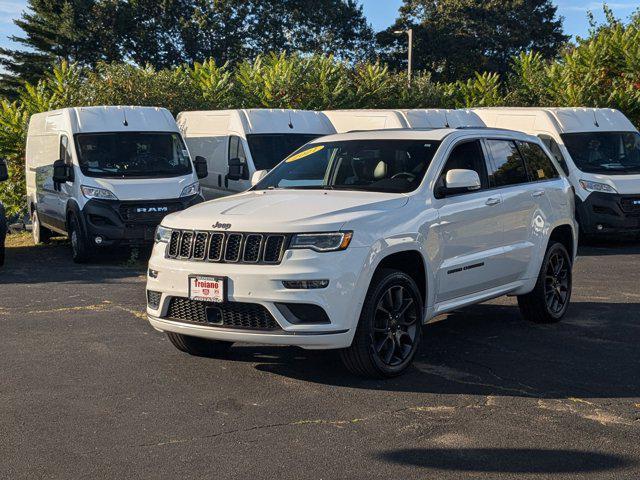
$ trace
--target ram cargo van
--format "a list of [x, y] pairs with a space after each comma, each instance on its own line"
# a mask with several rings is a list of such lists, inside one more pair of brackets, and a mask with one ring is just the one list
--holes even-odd
[[178, 115], [177, 121], [192, 154], [207, 158], [209, 175], [201, 180], [202, 189], [206, 199], [212, 199], [247, 190], [251, 184], [251, 178], [256, 171], [269, 170], [294, 151], [311, 140], [324, 135], [335, 133], [334, 129], [323, 113], [309, 111], [272, 109], [246, 109], [242, 110], [205, 111], [182, 112]]
[[485, 108], [473, 110], [488, 126], [513, 129], [539, 136], [564, 170], [576, 192], [576, 213], [582, 236], [588, 237], [599, 235], [640, 235], [640, 134], [634, 125], [619, 111], [612, 109], [575, 108]]
[[86, 262], [97, 249], [108, 246], [138, 244], [152, 241], [155, 229], [165, 215], [185, 209], [202, 201], [198, 178], [206, 175], [206, 160], [198, 157], [194, 165], [173, 117], [167, 109], [148, 107], [80, 107], [35, 114], [30, 118], [26, 149], [26, 173], [28, 206], [32, 221], [34, 243], [47, 242], [52, 235], [63, 234], [70, 237], [74, 262]]

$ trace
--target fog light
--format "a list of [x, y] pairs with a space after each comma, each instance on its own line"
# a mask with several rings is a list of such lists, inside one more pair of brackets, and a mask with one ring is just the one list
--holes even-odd
[[288, 289], [319, 289], [326, 288], [329, 284], [329, 280], [294, 280], [290, 281], [282, 281], [283, 286]]
[[152, 269], [148, 269], [148, 275], [150, 278], [154, 278], [154, 279], [158, 277], [158, 271]]
[[102, 236], [96, 236], [94, 240], [97, 246], [102, 244], [104, 240]]
[[603, 225], [599, 224], [598, 224], [596, 228], [598, 229], [596, 230], [602, 231], [604, 229]]

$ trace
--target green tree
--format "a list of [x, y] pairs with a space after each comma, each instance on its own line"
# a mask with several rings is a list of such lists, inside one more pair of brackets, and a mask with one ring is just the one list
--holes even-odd
[[508, 71], [512, 57], [524, 50], [535, 50], [546, 58], [554, 57], [569, 38], [562, 33], [562, 19], [556, 16], [556, 7], [548, 0], [404, 0], [404, 5], [400, 8], [399, 17], [391, 28], [378, 34], [382, 57], [394, 68], [403, 68], [406, 64], [406, 37], [399, 37], [393, 34], [395, 30], [414, 28], [414, 58], [416, 70], [431, 70], [438, 80], [452, 81], [468, 78], [476, 72], [489, 71], [504, 74]]

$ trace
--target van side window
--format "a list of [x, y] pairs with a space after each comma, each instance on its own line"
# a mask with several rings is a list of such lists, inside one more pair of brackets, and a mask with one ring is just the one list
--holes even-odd
[[496, 187], [501, 187], [526, 183], [529, 181], [524, 162], [514, 141], [510, 140], [487, 140], [487, 145], [493, 161], [489, 175], [493, 185]]
[[550, 151], [553, 155], [564, 172], [568, 176], [569, 174], [569, 170], [565, 160], [556, 141], [552, 137], [545, 135], [540, 135], [539, 137], [545, 145]]
[[466, 141], [455, 146], [451, 152], [443, 169], [437, 183], [437, 187], [444, 187], [447, 173], [451, 170], [456, 169], [464, 169], [476, 171], [480, 178], [482, 190], [488, 188], [488, 180], [486, 168], [486, 163], [481, 144], [479, 140], [473, 140], [471, 141]]
[[534, 143], [518, 141], [517, 144], [521, 154], [523, 157], [533, 181], [539, 181], [559, 178], [559, 174], [551, 160], [540, 146]]
[[71, 164], [72, 162], [71, 155], [68, 142], [68, 138], [65, 134], [60, 137], [60, 142], [59, 159], [64, 160], [65, 164]]

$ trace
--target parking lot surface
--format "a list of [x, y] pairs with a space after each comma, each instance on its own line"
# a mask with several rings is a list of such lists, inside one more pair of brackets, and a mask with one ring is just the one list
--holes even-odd
[[573, 303], [565, 320], [557, 325], [531, 325], [521, 319], [514, 299], [505, 298], [455, 312], [424, 328], [422, 345], [414, 366], [405, 376], [388, 381], [367, 381], [348, 376], [332, 352], [310, 352], [293, 348], [236, 345], [228, 359], [193, 358], [178, 351], [145, 321], [144, 265], [131, 265], [121, 258], [107, 258], [86, 266], [73, 265], [67, 245], [35, 247], [26, 244], [8, 249], [7, 263], [0, 273], [0, 478], [199, 478], [236, 479], [333, 478], [443, 479], [476, 478], [640, 478], [640, 246], [631, 244], [583, 248], [575, 270]]

